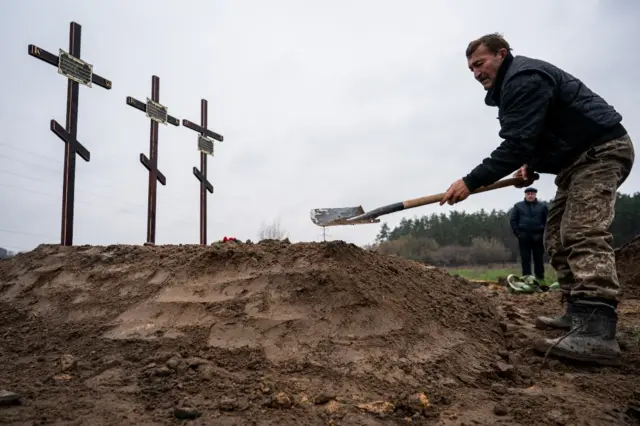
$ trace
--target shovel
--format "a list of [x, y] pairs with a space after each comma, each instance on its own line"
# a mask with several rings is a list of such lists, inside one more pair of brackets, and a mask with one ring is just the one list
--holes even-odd
[[[314, 224], [324, 227], [328, 226], [349, 225], [376, 223], [380, 222], [378, 217], [384, 215], [439, 202], [444, 198], [445, 193], [438, 193], [440, 194], [431, 195], [395, 203], [380, 207], [366, 213], [361, 206], [355, 207], [331, 208], [320, 208], [312, 209], [310, 213], [311, 219]], [[511, 178], [501, 180], [485, 187], [481, 187], [471, 193], [472, 195], [483, 192], [511, 186], [522, 185], [526, 181], [521, 178]], [[539, 175], [536, 172], [533, 177], [533, 181], [539, 179]]]

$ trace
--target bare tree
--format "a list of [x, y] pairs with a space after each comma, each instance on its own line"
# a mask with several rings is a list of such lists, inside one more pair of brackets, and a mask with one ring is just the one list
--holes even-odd
[[263, 222], [260, 228], [259, 235], [260, 240], [268, 239], [281, 240], [287, 238], [287, 233], [281, 228], [280, 223], [280, 219], [275, 219], [272, 223], [268, 225]]

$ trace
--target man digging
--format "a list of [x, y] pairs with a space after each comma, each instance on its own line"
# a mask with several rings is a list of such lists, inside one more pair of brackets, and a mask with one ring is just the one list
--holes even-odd
[[615, 109], [578, 79], [550, 63], [522, 56], [513, 56], [508, 42], [498, 34], [489, 34], [469, 43], [466, 52], [469, 69], [486, 90], [485, 105], [498, 107], [498, 117], [501, 127], [499, 135], [505, 141], [467, 175], [452, 183], [441, 203], [454, 204], [464, 200], [477, 188], [490, 184], [515, 171], [514, 177], [522, 177], [527, 181], [522, 187], [529, 185], [534, 172], [554, 174], [557, 190], [549, 209], [544, 236], [544, 245], [558, 278], [567, 307], [564, 313], [556, 318], [538, 317], [536, 327], [569, 330], [568, 334], [558, 339], [542, 339], [535, 344], [535, 350], [558, 357], [607, 365], [620, 365], [621, 352], [616, 336], [618, 292], [620, 288], [617, 276], [611, 235], [608, 230], [613, 220], [617, 189], [630, 174], [635, 157], [632, 141], [621, 123], [622, 117]]

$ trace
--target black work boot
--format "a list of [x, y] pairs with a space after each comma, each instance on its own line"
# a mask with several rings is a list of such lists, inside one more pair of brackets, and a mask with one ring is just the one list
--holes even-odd
[[549, 355], [565, 359], [611, 366], [619, 366], [621, 362], [621, 351], [616, 338], [617, 317], [616, 308], [618, 304], [614, 301], [593, 298], [576, 300], [572, 303], [572, 322], [570, 332], [565, 336], [553, 339], [541, 339], [535, 343], [534, 349], [543, 354], [550, 348]]
[[565, 311], [562, 315], [555, 317], [540, 316], [535, 319], [535, 327], [542, 330], [549, 329], [557, 329], [570, 331], [571, 325], [571, 317], [573, 310], [572, 304], [574, 300], [573, 297], [563, 293], [561, 300], [561, 304], [566, 303], [566, 307]]

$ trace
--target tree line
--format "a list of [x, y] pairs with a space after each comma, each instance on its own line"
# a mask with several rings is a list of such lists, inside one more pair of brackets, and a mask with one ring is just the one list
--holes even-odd
[[[448, 215], [445, 213], [426, 215], [414, 218], [402, 218], [398, 226], [391, 229], [386, 222], [382, 224], [373, 246], [378, 252], [392, 254], [433, 265], [444, 266], [481, 265], [518, 262], [518, 242], [512, 232], [509, 219], [513, 206], [508, 210], [482, 210], [472, 213], [461, 211], [451, 211]], [[614, 220], [610, 230], [616, 247], [627, 242], [640, 233], [640, 191], [633, 194], [617, 194]]]
[[6, 259], [14, 256], [16, 254], [13, 251], [0, 247], [0, 259]]

